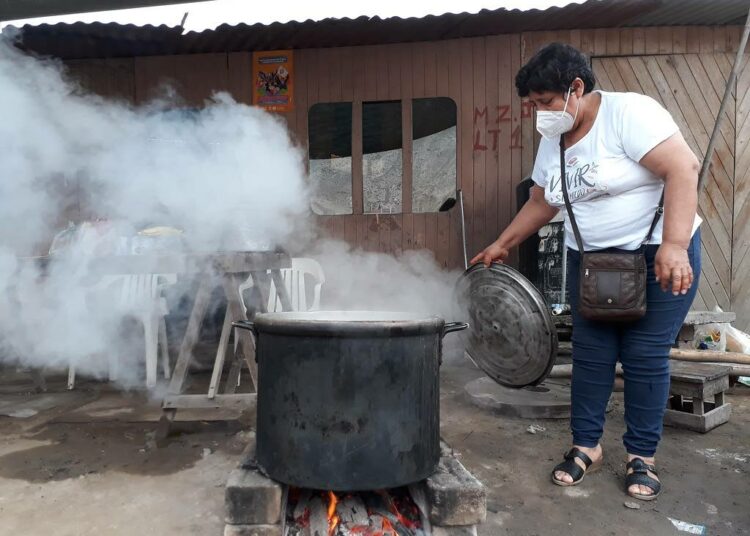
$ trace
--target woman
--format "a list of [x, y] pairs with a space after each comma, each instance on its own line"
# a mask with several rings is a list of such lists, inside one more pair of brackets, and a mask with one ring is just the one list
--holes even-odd
[[628, 495], [647, 501], [657, 497], [661, 489], [654, 458], [662, 430], [662, 422], [669, 391], [669, 351], [695, 295], [700, 268], [700, 220], [696, 213], [699, 164], [669, 113], [654, 100], [641, 94], [594, 91], [595, 79], [587, 57], [571, 46], [555, 43], [542, 48], [517, 74], [515, 83], [519, 96], [528, 98], [536, 110], [537, 128], [543, 136], [534, 164], [531, 197], [500, 237], [475, 257], [471, 263], [504, 262], [510, 250], [549, 222], [565, 206], [560, 179], [560, 135], [564, 140], [567, 189], [585, 251], [637, 250], [647, 235], [664, 192], [664, 210], [645, 252], [649, 274], [646, 317], [630, 323], [620, 324], [586, 320], [578, 313], [580, 257], [569, 220], [566, 216], [568, 290], [573, 318], [573, 363], [571, 421], [573, 447], [552, 473], [552, 482], [565, 487], [579, 484], [587, 472], [599, 467], [604, 457], [600, 441], [618, 359], [623, 365], [625, 384], [625, 418], [627, 430], [622, 438], [627, 452], [626, 486]]

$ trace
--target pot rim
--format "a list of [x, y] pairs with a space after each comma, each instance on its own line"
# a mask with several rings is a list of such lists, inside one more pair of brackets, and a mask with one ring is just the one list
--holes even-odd
[[306, 336], [325, 336], [330, 337], [345, 336], [397, 336], [402, 335], [441, 334], [446, 322], [440, 317], [414, 313], [391, 311], [360, 311], [320, 311], [260, 313], [255, 316], [253, 323], [258, 333], [279, 333]]

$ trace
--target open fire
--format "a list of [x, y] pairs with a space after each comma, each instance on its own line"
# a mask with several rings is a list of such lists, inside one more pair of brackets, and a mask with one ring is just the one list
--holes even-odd
[[286, 527], [285, 536], [425, 536], [419, 509], [406, 488], [401, 488], [368, 492], [337, 494], [331, 491], [323, 492], [290, 488], [288, 505], [286, 511]]

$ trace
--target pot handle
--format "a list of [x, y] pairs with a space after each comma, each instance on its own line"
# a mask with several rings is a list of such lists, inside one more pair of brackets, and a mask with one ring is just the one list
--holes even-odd
[[449, 333], [463, 330], [468, 328], [470, 324], [463, 322], [449, 322], [444, 325], [443, 332], [443, 336]]
[[254, 336], [257, 336], [257, 331], [254, 322], [246, 320], [241, 320], [239, 321], [232, 322], [232, 326], [238, 328], [248, 330], [252, 332]]

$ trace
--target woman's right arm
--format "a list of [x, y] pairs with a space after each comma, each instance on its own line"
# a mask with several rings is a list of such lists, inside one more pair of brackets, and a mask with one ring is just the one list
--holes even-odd
[[545, 201], [544, 190], [535, 184], [531, 189], [530, 199], [525, 204], [499, 238], [472, 259], [470, 264], [481, 262], [489, 267], [492, 262], [504, 262], [512, 248], [517, 246], [551, 220], [560, 210], [551, 206]]

